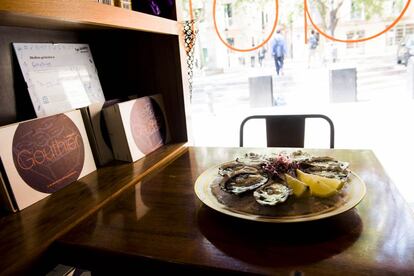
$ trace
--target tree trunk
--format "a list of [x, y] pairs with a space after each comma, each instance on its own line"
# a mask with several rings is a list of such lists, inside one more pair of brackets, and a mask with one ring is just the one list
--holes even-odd
[[336, 8], [332, 8], [330, 12], [330, 28], [331, 36], [333, 36], [334, 38], [335, 31], [339, 21], [338, 14], [339, 11], [344, 2], [344, 0], [340, 1], [342, 2], [339, 2]]

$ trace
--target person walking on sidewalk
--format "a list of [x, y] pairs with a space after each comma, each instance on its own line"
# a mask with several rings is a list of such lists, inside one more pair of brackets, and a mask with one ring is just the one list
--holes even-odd
[[263, 61], [265, 57], [266, 51], [265, 47], [261, 47], [258, 51], [258, 61], [261, 68], [263, 65]]
[[274, 58], [275, 62], [276, 69], [277, 75], [281, 74], [283, 75], [284, 58], [287, 52], [286, 49], [286, 43], [284, 38], [281, 33], [281, 30], [277, 30], [276, 34], [272, 41], [271, 50], [272, 48], [272, 54]]
[[319, 42], [319, 34], [317, 33], [313, 30], [311, 30], [311, 34], [308, 41], [309, 45], [308, 54], [308, 68], [310, 68], [312, 63], [315, 63], [315, 61], [317, 49]]

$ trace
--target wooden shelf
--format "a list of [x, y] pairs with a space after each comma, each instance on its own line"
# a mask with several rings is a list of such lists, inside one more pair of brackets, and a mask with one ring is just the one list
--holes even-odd
[[25, 82], [12, 53], [11, 42], [28, 42], [39, 43], [55, 41], [61, 43], [89, 43], [94, 55], [94, 61], [101, 79], [101, 84], [107, 99], [125, 97], [134, 94], [139, 97], [159, 93], [163, 95], [166, 112], [171, 131], [171, 144], [166, 145], [134, 163], [115, 162], [96, 171], [18, 213], [0, 217], [0, 270], [0, 274], [10, 274], [19, 275], [45, 273], [44, 268], [57, 261], [49, 249], [55, 240], [89, 217], [113, 199], [140, 181], [145, 176], [151, 173], [155, 173], [186, 151], [187, 133], [187, 123], [186, 104], [189, 100], [184, 83], [182, 71], [185, 66], [183, 45], [179, 36], [180, 32], [179, 21], [172, 20], [98, 3], [93, 0], [0, 0], [0, 58], [2, 62], [0, 69], [0, 105], [5, 108], [0, 109], [0, 126], [34, 118], [34, 113]]
[[155, 172], [175, 159], [188, 149], [183, 142], [164, 146], [134, 163], [115, 162], [114, 164], [101, 168], [48, 197], [17, 213], [0, 218], [0, 247], [1, 257], [0, 268], [1, 274], [23, 275], [27, 273], [40, 270], [44, 264], [40, 260], [44, 255], [49, 246], [59, 237], [99, 209], [111, 200], [115, 198], [128, 188], [134, 185], [151, 172]]
[[2, 0], [0, 3], [0, 24], [9, 26], [41, 28], [58, 30], [73, 29], [98, 28], [107, 28], [126, 29], [165, 34], [178, 35], [179, 33], [178, 22], [176, 21], [120, 8], [102, 4], [91, 0], [26, 0], [22, 1], [10, 0]]

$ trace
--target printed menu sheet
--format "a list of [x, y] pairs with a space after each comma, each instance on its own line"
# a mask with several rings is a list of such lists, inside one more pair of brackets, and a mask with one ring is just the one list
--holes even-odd
[[96, 69], [89, 46], [86, 44], [75, 44], [61, 43], [57, 44], [47, 43], [12, 43], [31, 97], [32, 102], [38, 117], [48, 116], [87, 106], [93, 103], [103, 103], [105, 100]]

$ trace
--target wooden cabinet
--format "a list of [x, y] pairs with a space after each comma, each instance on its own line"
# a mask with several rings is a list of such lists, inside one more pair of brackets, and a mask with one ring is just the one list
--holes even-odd
[[4, 274], [28, 271], [46, 271], [54, 261], [52, 243], [56, 239], [148, 174], [155, 171], [184, 151], [187, 140], [188, 94], [186, 90], [185, 55], [181, 42], [181, 27], [179, 21], [157, 17], [146, 14], [105, 5], [89, 0], [1, 0], [0, 5], [0, 126], [28, 119], [36, 118], [23, 77], [10, 43], [20, 42], [86, 43], [90, 46], [106, 99], [124, 98], [130, 95], [144, 96], [159, 93], [163, 95], [172, 138], [171, 143], [150, 154], [146, 157], [132, 164], [116, 162], [104, 167], [16, 214], [3, 215], [0, 219], [0, 273]]

